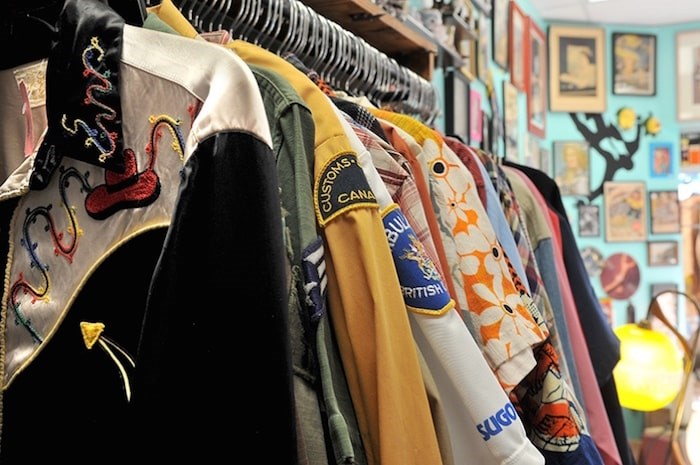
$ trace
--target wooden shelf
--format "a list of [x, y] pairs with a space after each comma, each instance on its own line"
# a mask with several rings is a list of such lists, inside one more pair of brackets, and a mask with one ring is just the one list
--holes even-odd
[[393, 58], [400, 64], [407, 67], [428, 80], [432, 78], [435, 57], [438, 47], [436, 43], [413, 30], [399, 19], [391, 15], [381, 7], [368, 0], [300, 0], [321, 15], [333, 21], [347, 30], [364, 39], [368, 43]]

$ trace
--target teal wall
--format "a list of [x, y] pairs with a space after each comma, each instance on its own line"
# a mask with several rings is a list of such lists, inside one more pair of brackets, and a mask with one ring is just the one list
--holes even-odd
[[[617, 124], [617, 111], [623, 107], [629, 107], [644, 119], [651, 113], [661, 121], [662, 130], [654, 136], [643, 133], [639, 148], [634, 157], [634, 168], [628, 171], [620, 170], [614, 176], [614, 181], [639, 181], [646, 182], [647, 191], [676, 189], [679, 183], [679, 177], [663, 178], [651, 178], [649, 166], [649, 144], [655, 142], [669, 142], [673, 144], [674, 170], [678, 175], [680, 162], [679, 142], [681, 129], [692, 125], [681, 126], [676, 120], [675, 36], [678, 31], [700, 28], [700, 23], [658, 27], [633, 27], [625, 25], [604, 25], [606, 57], [605, 61], [607, 90], [605, 120]], [[634, 306], [636, 319], [644, 318], [651, 296], [650, 287], [652, 283], [676, 283], [680, 289], [684, 290], [683, 257], [680, 252], [680, 262], [677, 266], [659, 267], [648, 267], [647, 262], [647, 242], [606, 242], [603, 218], [604, 208], [602, 194], [592, 202], [601, 207], [601, 236], [596, 238], [578, 237], [576, 197], [564, 197], [563, 200], [580, 249], [587, 246], [595, 247], [606, 257], [614, 253], [623, 252], [633, 256], [638, 261], [641, 277], [638, 289], [628, 300], [612, 300], [614, 325], [626, 323], [627, 309], [630, 303]], [[612, 54], [611, 45], [613, 32], [624, 32], [654, 34], [657, 39], [656, 68], [656, 95], [647, 97], [631, 96], [617, 96], [612, 94]], [[546, 138], [540, 141], [540, 146], [548, 148], [553, 154], [552, 145], [555, 140], [584, 140], [575, 127], [568, 113], [549, 112], [547, 116]], [[639, 412], [624, 410], [629, 437], [636, 440], [640, 437], [643, 426], [643, 415]], [[503, 112], [502, 80], [509, 79], [508, 72], [491, 62], [490, 66], [502, 116]], [[599, 186], [604, 170], [604, 161], [600, 155], [591, 150], [591, 186]], [[519, 131], [521, 142], [531, 137], [527, 132], [526, 107], [526, 94], [519, 92]], [[536, 21], [546, 34], [548, 25], [528, 0], [519, 0], [518, 4], [525, 14]], [[481, 92], [484, 112], [491, 113], [485, 85], [479, 80], [469, 84]], [[648, 240], [678, 239], [682, 253], [681, 234], [653, 234], [649, 233]], [[439, 93], [444, 96], [443, 70], [437, 69], [433, 80]], [[606, 296], [597, 277], [592, 277], [591, 282], [599, 298]], [[518, 162], [524, 162], [525, 152], [525, 143], [519, 143]], [[435, 122], [436, 127], [444, 130], [444, 119], [442, 115]], [[625, 139], [634, 135], [632, 130], [622, 132]], [[500, 141], [500, 151], [503, 156], [503, 141]], [[693, 127], [700, 128], [700, 121]]]
[[[649, 167], [649, 144], [655, 142], [669, 142], [673, 144], [675, 173], [679, 172], [679, 142], [681, 127], [676, 120], [675, 36], [678, 31], [690, 29], [700, 29], [700, 23], [654, 28], [631, 27], [624, 25], [604, 26], [606, 46], [606, 81], [607, 91], [605, 120], [616, 125], [617, 111], [623, 107], [630, 107], [643, 118], [652, 114], [660, 120], [663, 129], [654, 136], [642, 134], [640, 146], [634, 157], [634, 166], [632, 170], [620, 170], [615, 174], [614, 181], [646, 181], [647, 191], [675, 189], [679, 182], [677, 177], [667, 178], [651, 178]], [[657, 35], [656, 95], [647, 97], [612, 95], [612, 64], [611, 37], [613, 32], [651, 33]], [[599, 196], [592, 203], [601, 206], [601, 236], [595, 238], [577, 237], [579, 248], [590, 246], [595, 247], [606, 257], [614, 253], [625, 252], [636, 258], [640, 268], [641, 278], [638, 290], [627, 300], [612, 300], [616, 324], [625, 323], [629, 302], [635, 307], [637, 320], [644, 316], [650, 299], [650, 284], [655, 283], [675, 283], [683, 290], [682, 254], [679, 265], [666, 267], [647, 267], [647, 242], [605, 242], [603, 197]], [[573, 123], [569, 114], [561, 112], [548, 112], [546, 138], [539, 141], [541, 147], [552, 149], [553, 142], [565, 140], [583, 140]], [[502, 81], [510, 78], [509, 73], [492, 62], [490, 66], [502, 116], [503, 112]], [[603, 176], [604, 162], [601, 156], [591, 150], [591, 186], [598, 186]], [[519, 92], [519, 132], [522, 142], [533, 137], [527, 133], [526, 110], [526, 94]], [[565, 196], [563, 200], [575, 233], [578, 235], [576, 202], [579, 198]], [[525, 14], [536, 20], [546, 34], [547, 25], [528, 0], [520, 0], [519, 5]], [[477, 80], [469, 85], [481, 92], [484, 112], [491, 113], [485, 84]], [[433, 79], [440, 95], [444, 98], [443, 69], [437, 68]], [[681, 239], [680, 234], [649, 234], [648, 240]], [[595, 276], [591, 281], [599, 297], [606, 297], [598, 280]], [[524, 162], [526, 143], [519, 143], [518, 162]], [[440, 115], [434, 125], [444, 131], [444, 116]], [[624, 138], [630, 138], [634, 135], [632, 130], [623, 132]], [[503, 145], [501, 141], [499, 154], [503, 155]]]

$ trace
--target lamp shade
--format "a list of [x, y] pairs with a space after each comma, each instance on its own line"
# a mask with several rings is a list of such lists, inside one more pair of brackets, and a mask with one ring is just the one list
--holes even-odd
[[641, 327], [636, 324], [627, 324], [616, 327], [615, 332], [620, 341], [621, 357], [613, 372], [620, 403], [625, 408], [642, 411], [652, 411], [660, 409], [672, 402], [680, 391], [683, 379], [684, 369], [682, 353], [667, 334], [657, 331]]

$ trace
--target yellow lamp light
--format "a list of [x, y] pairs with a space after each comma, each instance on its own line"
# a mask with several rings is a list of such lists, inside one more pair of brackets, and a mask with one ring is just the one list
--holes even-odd
[[652, 330], [637, 324], [626, 324], [616, 328], [615, 333], [620, 340], [621, 357], [613, 372], [620, 403], [625, 408], [641, 411], [653, 411], [661, 409], [671, 403], [681, 390], [684, 372], [683, 355], [667, 334]]
[[[664, 315], [659, 302], [659, 297], [668, 294], [682, 295], [692, 305], [700, 317], [700, 305], [692, 296], [677, 290], [665, 290], [652, 297], [645, 319], [636, 324], [629, 324], [618, 327], [615, 332], [620, 340], [621, 357], [613, 371], [613, 375], [620, 403], [624, 407], [635, 410], [650, 411], [661, 409], [678, 398], [673, 414], [669, 438], [669, 445], [663, 465], [667, 465], [672, 458], [676, 464], [685, 464], [678, 440], [689, 383], [694, 371], [695, 359], [700, 343], [700, 327], [696, 328], [689, 342]], [[678, 340], [678, 345], [666, 334], [652, 330], [650, 320], [656, 318], [667, 327]]]

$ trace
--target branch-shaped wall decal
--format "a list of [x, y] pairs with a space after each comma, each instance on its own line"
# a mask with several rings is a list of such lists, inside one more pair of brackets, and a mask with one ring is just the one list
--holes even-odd
[[[589, 203], [599, 196], [603, 194], [603, 186], [605, 182], [613, 180], [616, 173], [620, 170], [631, 170], [634, 166], [634, 157], [639, 148], [643, 129], [645, 130], [645, 134], [654, 136], [660, 131], [661, 127], [659, 120], [651, 114], [644, 121], [630, 107], [624, 107], [617, 112], [617, 124], [606, 122], [602, 113], [570, 113], [571, 118], [578, 131], [589, 144], [590, 148], [603, 157], [605, 164], [603, 177], [598, 186], [592, 189], [586, 197]], [[633, 129], [634, 133], [632, 137], [625, 138], [622, 133]], [[582, 200], [577, 203], [586, 203]]]

